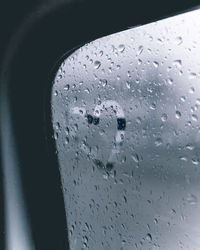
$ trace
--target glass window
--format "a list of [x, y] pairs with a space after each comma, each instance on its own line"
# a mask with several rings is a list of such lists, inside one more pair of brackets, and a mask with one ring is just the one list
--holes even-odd
[[200, 107], [200, 11], [197, 10], [139, 27], [134, 28], [99, 39], [83, 46], [63, 61], [56, 75], [52, 91], [52, 113], [57, 151], [60, 167], [70, 242], [71, 249], [110, 250], [154, 249], [171, 250], [187, 249], [192, 250], [200, 249], [200, 117], [199, 113]]

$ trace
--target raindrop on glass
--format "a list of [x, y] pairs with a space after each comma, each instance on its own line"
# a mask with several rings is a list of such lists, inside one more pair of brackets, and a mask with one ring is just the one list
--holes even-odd
[[100, 65], [101, 67], [101, 62], [99, 61], [95, 61], [94, 63], [94, 67], [95, 69], [99, 69]]
[[162, 114], [161, 119], [163, 122], [166, 122], [168, 117], [167, 114], [163, 113], [165, 114]]
[[175, 116], [178, 120], [179, 119], [181, 118], [181, 112], [180, 111], [176, 111]]
[[158, 68], [159, 64], [157, 61], [154, 61], [153, 64], [155, 68]]
[[118, 46], [118, 51], [122, 53], [123, 51], [124, 53], [125, 47], [125, 46], [126, 45], [122, 44]]

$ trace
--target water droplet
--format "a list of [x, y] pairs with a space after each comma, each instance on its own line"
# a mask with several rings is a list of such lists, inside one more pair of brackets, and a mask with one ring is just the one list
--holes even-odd
[[200, 99], [199, 97], [196, 101], [197, 104], [200, 105]]
[[125, 47], [125, 46], [126, 45], [122, 44], [118, 46], [118, 51], [122, 53], [123, 51], [124, 53]]
[[141, 117], [137, 117], [136, 120], [137, 123], [140, 124], [142, 123], [142, 121]]
[[104, 79], [102, 81], [102, 86], [105, 87], [107, 86], [107, 81], [108, 80]]
[[126, 81], [126, 85], [129, 90], [131, 87], [131, 83], [128, 81]]
[[138, 47], [138, 50], [137, 55], [140, 55], [143, 51], [143, 46], [142, 45]]
[[183, 96], [179, 99], [183, 102], [187, 101], [186, 100], [186, 97], [184, 96]]
[[121, 78], [121, 76], [117, 75], [117, 80], [119, 81]]
[[69, 144], [69, 138], [67, 136], [65, 139], [65, 143], [66, 145]]
[[171, 211], [172, 214], [176, 214], [176, 210], [172, 208]]
[[94, 67], [95, 69], [99, 69], [100, 65], [101, 67], [101, 62], [99, 61], [95, 61], [94, 63]]
[[180, 45], [184, 42], [183, 41], [182, 37], [178, 36], [180, 37], [176, 37], [175, 41], [176, 45]]
[[55, 124], [55, 127], [58, 131], [60, 128], [60, 123], [58, 122]]
[[58, 91], [56, 89], [54, 92], [54, 96], [58, 96]]
[[192, 94], [195, 92], [194, 86], [193, 88], [192, 86], [189, 90], [189, 93]]
[[190, 144], [187, 144], [186, 147], [186, 149], [191, 150], [195, 149], [194, 148], [194, 146]]
[[158, 224], [158, 219], [156, 218], [154, 218], [154, 223], [157, 224]]
[[163, 122], [166, 122], [168, 117], [167, 114], [163, 113], [165, 114], [162, 114], [161, 119]]
[[187, 157], [183, 156], [182, 157], [181, 155], [180, 160], [183, 161], [187, 162], [188, 161]]
[[62, 75], [60, 75], [62, 74], [58, 75], [58, 80], [62, 79]]
[[155, 144], [157, 147], [162, 145], [163, 142], [161, 138], [158, 138], [155, 140]]
[[155, 110], [156, 109], [156, 105], [157, 104], [153, 103], [150, 105], [150, 109]]
[[69, 129], [70, 128], [66, 127], [65, 132], [66, 135], [69, 135]]
[[139, 158], [138, 154], [135, 154], [130, 157], [137, 163], [139, 162]]
[[180, 60], [175, 60], [173, 63], [174, 66], [178, 68], [181, 68], [182, 66], [182, 61]]
[[142, 64], [142, 60], [140, 59], [138, 59], [138, 65], [141, 65]]
[[197, 115], [193, 114], [192, 115], [192, 120], [194, 121], [198, 121], [198, 119]]
[[127, 203], [127, 197], [125, 195], [123, 198], [125, 203]]
[[85, 92], [89, 94], [90, 92], [90, 90], [88, 88], [84, 90]]
[[197, 159], [192, 159], [192, 163], [195, 165], [199, 165], [199, 160]]
[[178, 120], [179, 119], [181, 118], [181, 112], [180, 111], [176, 111], [175, 116]]
[[117, 65], [117, 66], [118, 71], [121, 67], [120, 65]]
[[158, 68], [159, 64], [157, 61], [154, 61], [153, 64], [155, 68]]
[[69, 83], [68, 85], [67, 83], [64, 88], [64, 90], [67, 90], [68, 91], [70, 87]]
[[192, 72], [189, 74], [189, 79], [195, 79], [196, 77], [196, 73]]
[[88, 241], [88, 237], [86, 236], [85, 237], [84, 235], [83, 240], [86, 244]]
[[58, 133], [54, 133], [54, 139], [57, 140], [58, 138]]
[[173, 84], [173, 79], [169, 78], [168, 80], [167, 78], [167, 82], [170, 86], [171, 85]]
[[148, 241], [152, 241], [152, 236], [149, 232], [146, 237], [146, 238]]
[[163, 44], [163, 40], [160, 38], [158, 38], [157, 41], [159, 44]]
[[191, 194], [189, 194], [186, 199], [189, 204], [191, 205], [195, 205], [197, 202], [197, 197], [195, 195]]
[[101, 50], [99, 53], [100, 57], [101, 56], [103, 55], [103, 51]]

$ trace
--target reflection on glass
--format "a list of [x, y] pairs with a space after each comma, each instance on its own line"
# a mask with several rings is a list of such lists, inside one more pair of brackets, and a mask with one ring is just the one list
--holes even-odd
[[52, 109], [54, 130], [62, 181], [67, 217], [70, 242], [71, 249], [110, 250], [156, 249], [169, 250], [187, 249], [192, 250], [200, 249], [200, 118], [199, 112], [200, 108], [200, 11], [198, 10], [135, 28], [99, 39], [82, 47], [65, 60], [60, 67], [55, 78], [52, 93]]

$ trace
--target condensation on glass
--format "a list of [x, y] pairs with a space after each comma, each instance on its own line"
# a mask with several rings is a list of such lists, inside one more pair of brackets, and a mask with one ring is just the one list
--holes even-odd
[[197, 10], [98, 39], [80, 48], [66, 59], [60, 67], [56, 75], [52, 91], [52, 110], [54, 131], [62, 181], [71, 250], [89, 249], [94, 250], [131, 250], [135, 249], [186, 250], [200, 250], [200, 90], [200, 11]]

